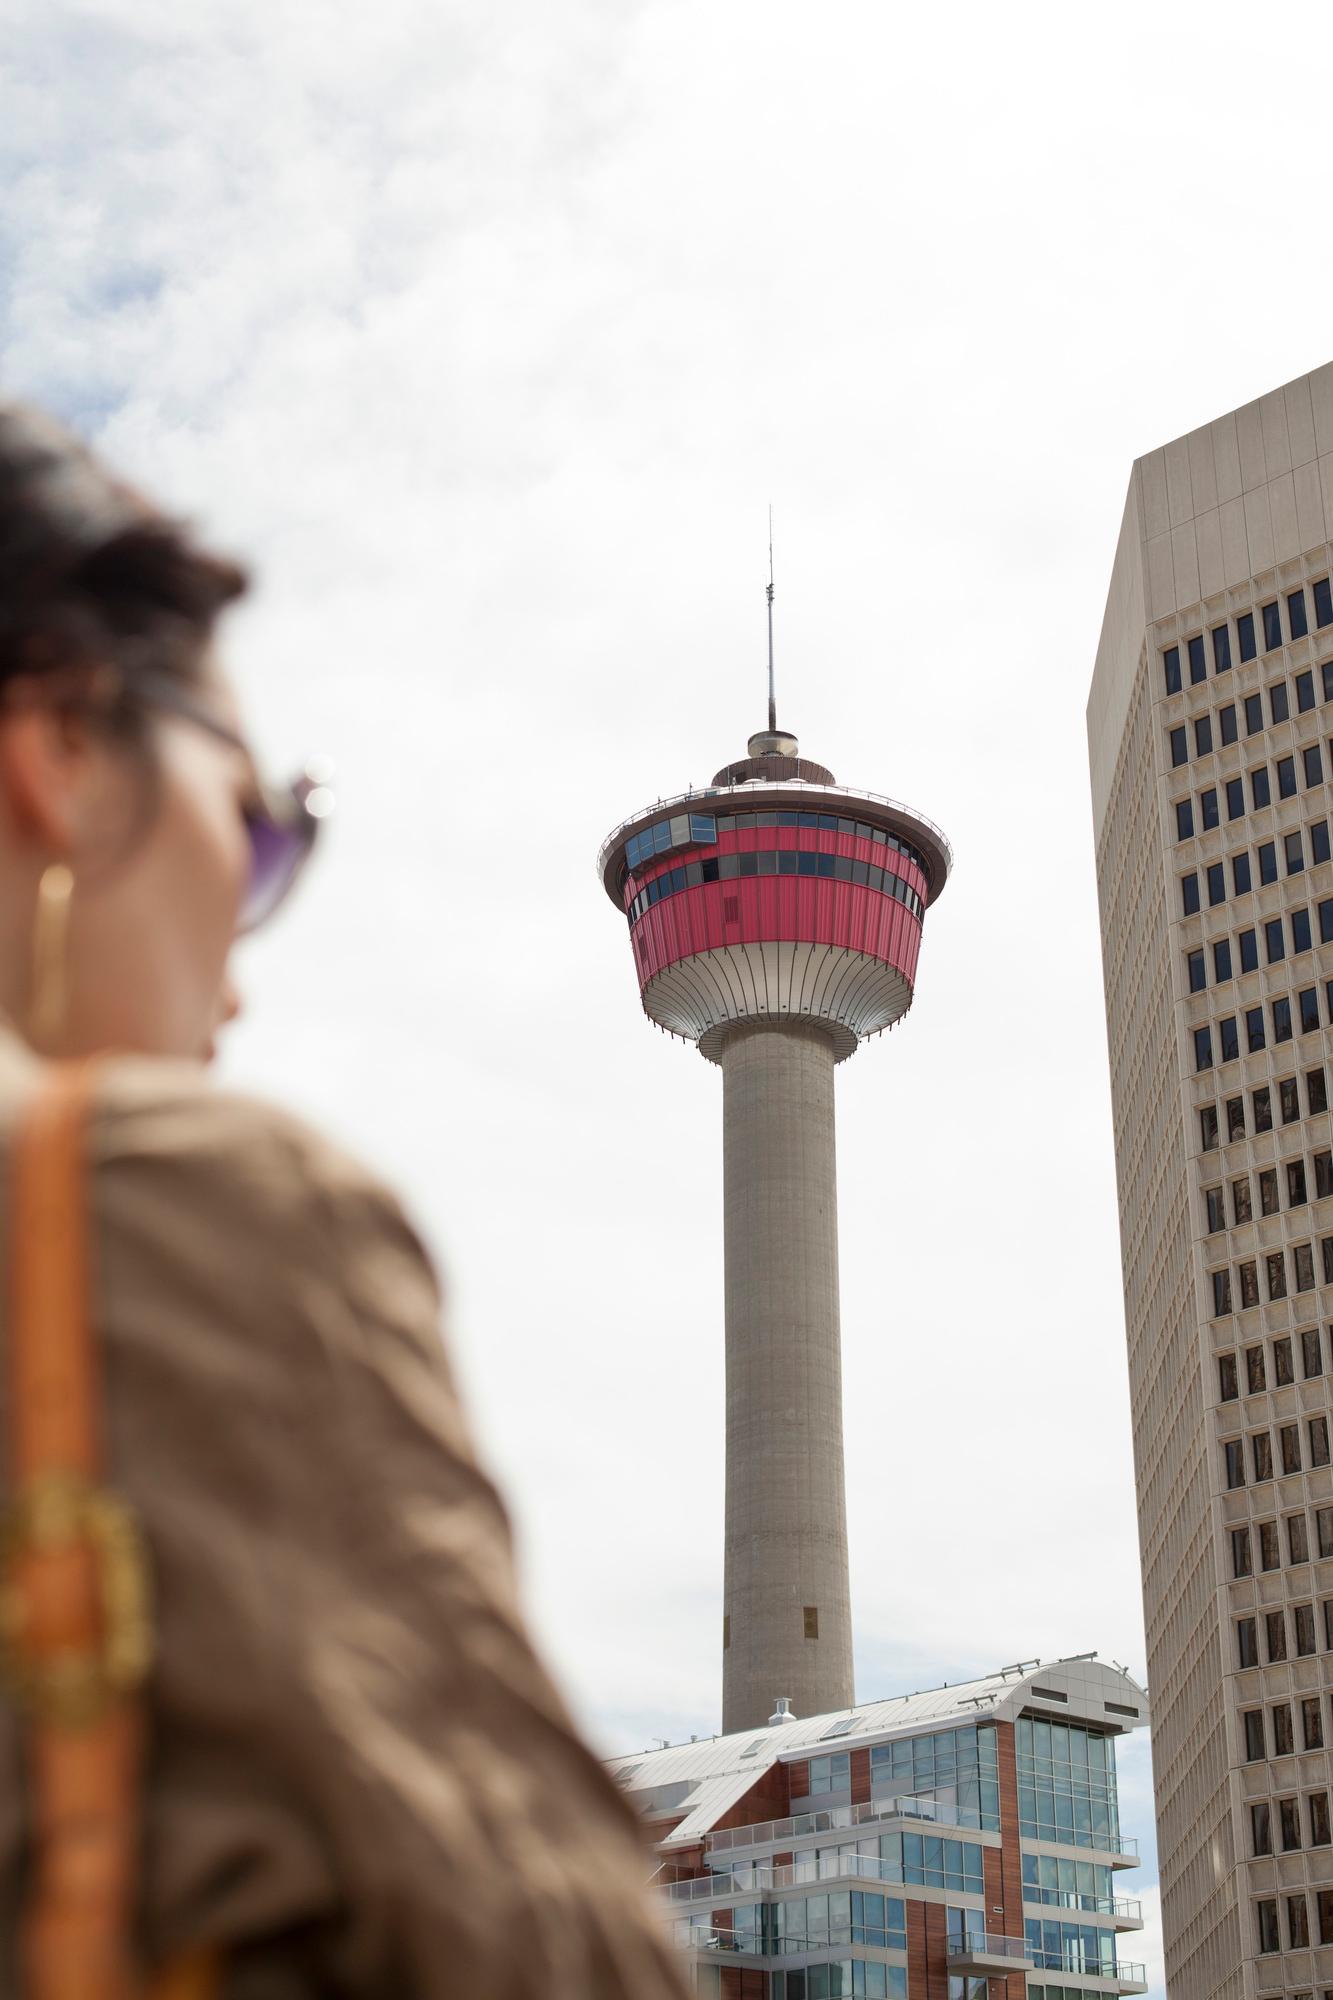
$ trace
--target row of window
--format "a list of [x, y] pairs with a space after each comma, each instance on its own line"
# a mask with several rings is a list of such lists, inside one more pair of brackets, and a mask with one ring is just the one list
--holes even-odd
[[[1220, 790], [1217, 786], [1204, 788], [1198, 795], [1199, 810], [1196, 830], [1194, 801], [1187, 798], [1175, 803], [1177, 838], [1181, 840], [1193, 837], [1196, 831], [1209, 831], [1221, 825], [1221, 805], [1225, 801], [1228, 822], [1242, 817], [1246, 811], [1246, 777], [1248, 781], [1251, 810], [1272, 806], [1276, 779], [1276, 796], [1281, 799], [1294, 797], [1300, 789], [1312, 789], [1324, 782], [1323, 751], [1318, 742], [1301, 750], [1299, 766], [1296, 752], [1277, 759], [1272, 767], [1262, 763], [1245, 774], [1225, 780]], [[1171, 733], [1183, 736], [1183, 729]]]
[[1000, 1825], [996, 1735], [994, 1728], [987, 1725], [900, 1739], [871, 1748], [871, 1782], [874, 1795], [889, 1789], [907, 1794], [928, 1794], [941, 1805], [956, 1810], [961, 1825], [997, 1830]]
[[[1284, 1701], [1273, 1705], [1269, 1713], [1269, 1729], [1274, 1757], [1294, 1754], [1296, 1749], [1292, 1703]], [[1302, 1747], [1306, 1750], [1324, 1748], [1325, 1738], [1321, 1695], [1301, 1698]], [[1243, 1719], [1247, 1762], [1267, 1761], [1264, 1709], [1244, 1710]], [[1328, 1793], [1321, 1792], [1309, 1796], [1310, 1838], [1308, 1844], [1314, 1846], [1331, 1844]]]
[[680, 865], [651, 880], [631, 901], [626, 910], [629, 923], [633, 926], [651, 906], [688, 888], [715, 881], [767, 875], [812, 877], [866, 885], [903, 903], [919, 919], [924, 915], [924, 902], [902, 877], [889, 869], [849, 857], [811, 851], [777, 850], [757, 853], [732, 853]]
[[[1256, 1556], [1260, 1572], [1271, 1572], [1283, 1566], [1278, 1521], [1270, 1520], [1230, 1530], [1230, 1541], [1233, 1579], [1247, 1578], [1255, 1574]], [[1311, 1561], [1311, 1542], [1307, 1515], [1302, 1511], [1283, 1518], [1288, 1558], [1290, 1565], [1302, 1565]], [[1315, 1552], [1320, 1560], [1333, 1558], [1333, 1507], [1315, 1509]], [[1305, 1747], [1322, 1747], [1322, 1733], [1319, 1744]]]
[[[1287, 1923], [1288, 1949], [1307, 1949], [1314, 1941], [1311, 1931], [1307, 1898], [1303, 1891], [1284, 1896]], [[1259, 1899], [1256, 1904], [1257, 1949], [1260, 1955], [1280, 1952], [1282, 1948], [1279, 1932], [1277, 1898]], [[1333, 1890], [1316, 1890], [1315, 1894], [1317, 1934], [1319, 1944], [1333, 1944]], [[1309, 1992], [1292, 1995], [1292, 2000], [1313, 2000]]]
[[1023, 1900], [1027, 1903], [1053, 1904], [1105, 1914], [1114, 1914], [1115, 1904], [1112, 1869], [1105, 1864], [1024, 1852], [1022, 1856]]
[[738, 1932], [746, 1918], [754, 1918], [769, 1935], [753, 1949], [781, 1953], [792, 1953], [825, 1945], [868, 1945], [881, 1949], [906, 1950], [905, 1901], [874, 1892], [844, 1891], [759, 1905], [749, 1911], [735, 1910], [733, 1920]]
[[[1272, 1359], [1271, 1376], [1274, 1387], [1291, 1385], [1295, 1382], [1293, 1338], [1298, 1345], [1301, 1358], [1303, 1379], [1311, 1379], [1325, 1372], [1319, 1327], [1305, 1328], [1295, 1336], [1279, 1336], [1270, 1342]], [[1269, 1373], [1262, 1344], [1257, 1344], [1244, 1349], [1245, 1377], [1245, 1395], [1264, 1393], [1269, 1384]], [[1220, 1400], [1226, 1402], [1237, 1400], [1241, 1392], [1237, 1353], [1229, 1352], [1218, 1356]], [[1333, 1353], [1333, 1330], [1329, 1329], [1330, 1349]]]
[[[1275, 1086], [1261, 1085], [1250, 1091], [1251, 1122], [1247, 1131], [1245, 1098], [1242, 1094], [1225, 1100], [1223, 1106], [1227, 1144], [1270, 1131], [1274, 1125], [1273, 1089], [1276, 1089], [1280, 1121], [1283, 1126], [1299, 1121], [1301, 1114], [1297, 1078], [1293, 1076], [1278, 1081]], [[1321, 1066], [1305, 1073], [1306, 1104], [1310, 1116], [1329, 1110], [1326, 1074]], [[1200, 1108], [1201, 1147], [1205, 1153], [1219, 1147], [1219, 1114], [1216, 1105], [1207, 1105]]]
[[758, 829], [793, 828], [839, 833], [885, 846], [908, 857], [930, 879], [924, 856], [909, 842], [881, 828], [850, 818], [806, 811], [773, 809], [724, 815], [693, 813], [675, 815], [640, 831], [626, 843], [626, 862], [630, 871], [642, 866], [660, 854], [684, 845], [715, 845], [721, 836]]
[[[1283, 855], [1288, 876], [1300, 872], [1305, 866], [1305, 848], [1308, 843], [1311, 867], [1330, 860], [1332, 852], [1328, 822], [1322, 818], [1284, 836]], [[1252, 893], [1256, 869], [1249, 850], [1241, 850], [1230, 857], [1233, 895]], [[1257, 845], [1254, 858], [1261, 887], [1279, 881], [1278, 843], [1273, 839]], [[1208, 865], [1202, 873], [1209, 907], [1215, 907], [1227, 901], [1225, 863], [1218, 861]], [[1191, 871], [1179, 877], [1183, 916], [1197, 915], [1202, 907], [1199, 871]]]
[[[1275, 1302], [1295, 1293], [1310, 1291], [1315, 1288], [1314, 1246], [1308, 1242], [1291, 1246], [1290, 1251], [1276, 1250], [1265, 1254], [1264, 1258], [1241, 1261], [1236, 1267], [1234, 1286], [1231, 1269], [1224, 1266], [1209, 1273], [1212, 1290], [1212, 1314], [1214, 1318], [1260, 1305], [1259, 1266], [1262, 1261], [1267, 1283], [1267, 1302]], [[1333, 1238], [1320, 1238], [1322, 1281], [1333, 1285]]]
[[853, 1960], [810, 1965], [799, 1971], [775, 1972], [770, 1975], [771, 2000], [907, 2000], [907, 1971], [905, 1967]]
[[[1264, 922], [1262, 927], [1248, 927], [1238, 933], [1234, 942], [1229, 938], [1216, 939], [1211, 945], [1213, 984], [1225, 983], [1236, 977], [1259, 969], [1261, 961], [1260, 941], [1262, 936], [1262, 961], [1270, 965], [1283, 961], [1288, 955], [1288, 936], [1290, 940], [1290, 956], [1312, 949], [1312, 922], [1309, 907], [1299, 906]], [[1191, 993], [1206, 990], [1208, 983], [1208, 956], [1203, 946], [1186, 951], [1187, 984]], [[1316, 906], [1320, 916], [1325, 909], [1333, 911], [1333, 899]]]
[[978, 1895], [983, 1894], [983, 1847], [976, 1843], [935, 1836], [902, 1833], [882, 1836], [880, 1842], [881, 1872], [884, 1879], [892, 1882]]
[[[1282, 617], [1278, 598], [1259, 607], [1259, 628], [1253, 611], [1242, 612], [1235, 620], [1238, 656], [1242, 663], [1257, 657], [1257, 630], [1262, 630], [1265, 653], [1275, 650], [1283, 644]], [[1306, 636], [1310, 629], [1306, 594], [1303, 587], [1286, 594], [1287, 628], [1292, 641]], [[1230, 622], [1226, 621], [1209, 631], [1214, 674], [1230, 670], [1233, 664]], [[1333, 623], [1333, 586], [1327, 577], [1312, 583], [1315, 624], [1320, 629]], [[1190, 683], [1202, 682], [1208, 678], [1204, 636], [1201, 632], [1184, 641]], [[1181, 690], [1181, 650], [1178, 645], [1162, 650], [1166, 694], [1173, 694]]]
[[[1265, 1483], [1275, 1476], [1271, 1433], [1265, 1429], [1248, 1434], [1253, 1485]], [[1293, 1422], [1278, 1426], [1278, 1446], [1282, 1476], [1298, 1473], [1303, 1469], [1299, 1423]], [[1307, 1417], [1308, 1443], [1308, 1465], [1312, 1468], [1330, 1464], [1328, 1419], [1324, 1414]], [[1246, 1485], [1244, 1438], [1236, 1437], [1223, 1442], [1222, 1449], [1226, 1488], [1236, 1490]]]
[[[1200, 716], [1194, 723], [1195, 755], [1210, 755], [1218, 746], [1227, 747], [1239, 742], [1242, 720], [1246, 739], [1262, 732], [1267, 725], [1276, 726], [1290, 721], [1292, 713], [1290, 691], [1284, 678], [1268, 686], [1269, 725], [1265, 723], [1263, 699], [1259, 691], [1245, 697], [1239, 705], [1234, 702], [1223, 705], [1216, 711], [1217, 729], [1215, 737], [1212, 715]], [[1297, 714], [1314, 711], [1319, 699], [1312, 669], [1293, 677]], [[1189, 761], [1185, 725], [1174, 725], [1169, 731], [1173, 767]], [[1333, 701], [1333, 659], [1320, 666], [1323, 701]]]
[[[1273, 1046], [1285, 1045], [1297, 1033], [1303, 1035], [1320, 1031], [1321, 1023], [1318, 987], [1310, 986], [1290, 995], [1278, 995], [1269, 1002], [1267, 1018], [1262, 1003], [1243, 1010], [1245, 1053], [1256, 1054], [1268, 1046], [1270, 1027]], [[1228, 1015], [1193, 1031], [1196, 1074], [1239, 1059], [1241, 1052], [1241, 1016]], [[1333, 980], [1327, 983], [1327, 1001], [1330, 1020], [1333, 1024]]]
[[[1292, 1614], [1291, 1648], [1289, 1652], [1286, 1608], [1239, 1618], [1235, 1621], [1238, 1665], [1242, 1669], [1281, 1663], [1290, 1658], [1310, 1657], [1318, 1653], [1314, 1605], [1307, 1603], [1289, 1607]], [[1325, 1650], [1333, 1649], [1333, 1598], [1323, 1603]], [[1265, 1644], [1265, 1658], [1261, 1661], [1259, 1653], [1260, 1627]]]
[[[1298, 1157], [1257, 1172], [1258, 1206], [1256, 1211], [1253, 1186], [1248, 1173], [1230, 1182], [1231, 1226], [1238, 1227], [1252, 1220], [1257, 1213], [1265, 1217], [1280, 1213], [1280, 1192], [1285, 1181], [1287, 1209], [1333, 1196], [1333, 1150], [1313, 1154], [1309, 1172], [1305, 1158]], [[1228, 1227], [1224, 1189], [1220, 1185], [1202, 1190], [1208, 1234], [1218, 1233]]]
[[1046, 1969], [1088, 1974], [1103, 1978], [1114, 1978], [1116, 1971], [1116, 1934], [1112, 1929], [1053, 1920], [1025, 1919], [1025, 1934], [1030, 1954], [1036, 1966]]

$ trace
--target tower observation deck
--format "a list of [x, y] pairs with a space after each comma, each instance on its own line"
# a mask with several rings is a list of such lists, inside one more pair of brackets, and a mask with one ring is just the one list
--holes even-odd
[[602, 845], [597, 866], [606, 892], [627, 921], [644, 1012], [661, 1027], [696, 1044], [723, 1073], [726, 1419], [723, 1732], [765, 1724], [778, 1696], [789, 1697], [798, 1716], [849, 1708], [854, 1699], [843, 1452], [834, 1126], [834, 1069], [866, 1038], [893, 1026], [911, 1006], [925, 910], [943, 890], [952, 863], [948, 842], [928, 819], [890, 798], [839, 786], [826, 768], [801, 757], [796, 737], [777, 729], [770, 709], [770, 728], [750, 738], [746, 757], [724, 767], [706, 789], [656, 803], [620, 825]]

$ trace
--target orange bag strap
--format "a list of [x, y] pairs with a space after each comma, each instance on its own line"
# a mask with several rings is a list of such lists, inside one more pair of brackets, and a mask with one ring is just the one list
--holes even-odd
[[[150, 1663], [152, 1634], [146, 1557], [135, 1516], [106, 1486], [100, 1360], [88, 1303], [92, 1297], [85, 1138], [94, 1067], [53, 1065], [19, 1119], [12, 1160], [8, 1365], [10, 1506], [0, 1536], [0, 1665], [27, 1718], [32, 1861], [19, 1945], [23, 2000], [137, 2000], [144, 1990], [131, 1945], [140, 1845], [140, 1785], [144, 1719], [140, 1691]], [[183, 1962], [148, 1984], [152, 2000], [202, 2000], [216, 1992], [217, 1960], [208, 1955]]]

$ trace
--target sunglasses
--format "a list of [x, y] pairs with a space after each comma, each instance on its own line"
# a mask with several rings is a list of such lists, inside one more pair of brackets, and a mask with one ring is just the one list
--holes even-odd
[[[268, 785], [256, 777], [255, 798], [245, 807], [244, 818], [250, 845], [250, 875], [237, 923], [237, 934], [248, 934], [267, 922], [288, 896], [312, 852], [321, 823], [332, 813], [335, 801], [326, 770], [312, 764], [287, 787]], [[253, 767], [253, 755], [244, 738], [221, 721], [182, 684], [166, 676], [141, 669], [129, 683], [133, 693], [153, 707], [191, 723], [242, 754]]]

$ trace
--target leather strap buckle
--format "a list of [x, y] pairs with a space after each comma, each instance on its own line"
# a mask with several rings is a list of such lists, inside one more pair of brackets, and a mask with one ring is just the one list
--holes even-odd
[[[0, 1674], [14, 1698], [47, 1724], [72, 1729], [87, 1727], [143, 1682], [153, 1651], [149, 1568], [143, 1538], [133, 1511], [117, 1497], [75, 1473], [51, 1469], [35, 1477], [0, 1519]], [[100, 1632], [71, 1631], [54, 1638], [34, 1628], [33, 1603], [41, 1588], [41, 1565], [68, 1561], [82, 1546], [94, 1563]]]

